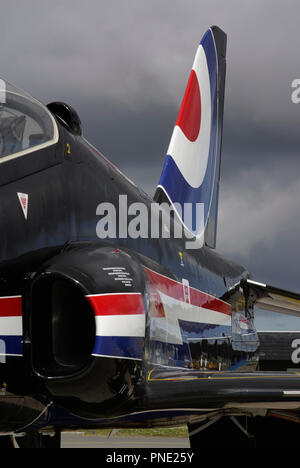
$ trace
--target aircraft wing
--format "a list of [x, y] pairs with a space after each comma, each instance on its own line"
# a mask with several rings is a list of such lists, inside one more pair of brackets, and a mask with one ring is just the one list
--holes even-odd
[[249, 300], [259, 308], [294, 316], [300, 317], [300, 294], [281, 289], [274, 287], [248, 279], [247, 279], [245, 285], [248, 291]]

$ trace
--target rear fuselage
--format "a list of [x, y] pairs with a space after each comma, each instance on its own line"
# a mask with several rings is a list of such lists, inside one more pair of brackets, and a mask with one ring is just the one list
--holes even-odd
[[[133, 238], [99, 239], [96, 228], [100, 220], [96, 210], [100, 203], [108, 202], [116, 207], [117, 221], [119, 217], [119, 195], [126, 195], [128, 204], [142, 203], [151, 210], [151, 199], [123, 175], [81, 137], [71, 133], [59, 124], [59, 140], [57, 144], [1, 164], [0, 179], [1, 208], [0, 213], [0, 302], [9, 297], [14, 302], [13, 311], [22, 302], [22, 330], [0, 338], [5, 350], [3, 362], [0, 366], [1, 378], [11, 393], [18, 395], [43, 392], [44, 385], [62, 406], [78, 414], [99, 417], [109, 412], [117, 414], [132, 406], [135, 382], [141, 378], [140, 368], [162, 366], [200, 369], [204, 371], [217, 371], [249, 369], [256, 365], [257, 337], [243, 292], [240, 288], [227, 299], [228, 291], [249, 274], [241, 267], [224, 259], [209, 248], [191, 250], [185, 249], [185, 239], [151, 238]], [[65, 288], [73, 298], [73, 307], [89, 297], [133, 294], [142, 297], [144, 322], [140, 319], [132, 336], [123, 330], [127, 323], [119, 309], [119, 329], [112, 339], [100, 331], [106, 327], [118, 327], [118, 318], [97, 318], [96, 330], [88, 327], [93, 313], [97, 314], [92, 302], [86, 301], [88, 320], [72, 317], [72, 310], [68, 312], [70, 323], [63, 317], [63, 308], [68, 301], [65, 294], [60, 297], [58, 280], [71, 286]], [[126, 399], [118, 396], [131, 371], [135, 376], [128, 385]], [[19, 193], [28, 195], [27, 220], [18, 197]], [[52, 293], [57, 295], [58, 313], [47, 309]], [[84, 342], [81, 347], [76, 345], [81, 339], [81, 332], [87, 334], [99, 344]], [[90, 389], [87, 393], [80, 376], [85, 383], [90, 378]], [[69, 349], [59, 347], [58, 342], [69, 343]], [[2, 301], [1, 320], [6, 318], [4, 305]], [[82, 269], [85, 273], [77, 277], [75, 271]], [[19, 320], [18, 316], [12, 312], [9, 318]], [[105, 397], [99, 399], [99, 388]], [[72, 330], [74, 340], [68, 338]]]

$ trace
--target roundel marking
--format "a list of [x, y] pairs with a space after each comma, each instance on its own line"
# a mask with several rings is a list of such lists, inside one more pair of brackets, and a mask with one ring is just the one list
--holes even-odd
[[186, 90], [181, 106], [177, 120], [176, 125], [180, 127], [186, 137], [193, 143], [198, 137], [200, 129], [201, 121], [201, 98], [199, 85], [196, 73], [193, 69], [191, 72]]

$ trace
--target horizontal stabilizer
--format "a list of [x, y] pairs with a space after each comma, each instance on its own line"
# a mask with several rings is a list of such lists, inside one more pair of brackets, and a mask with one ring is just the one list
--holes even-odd
[[253, 296], [252, 299], [259, 308], [294, 316], [300, 317], [300, 294], [284, 290], [261, 283], [248, 279], [246, 283], [249, 289], [249, 294]]

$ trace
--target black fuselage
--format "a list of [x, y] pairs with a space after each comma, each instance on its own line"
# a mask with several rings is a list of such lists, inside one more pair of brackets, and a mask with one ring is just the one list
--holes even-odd
[[[56, 320], [66, 329], [58, 336], [61, 341], [67, 342], [70, 329], [61, 316], [53, 317], [47, 309], [51, 292], [59, 290], [59, 285], [48, 280], [52, 273], [57, 281], [66, 281], [70, 287], [70, 296], [74, 285], [81, 283], [81, 278], [91, 276], [82, 287], [83, 295], [111, 292], [99, 272], [99, 265], [92, 262], [94, 258], [103, 259], [103, 264], [107, 264], [109, 251], [121, 252], [122, 260], [137, 278], [132, 290], [141, 292], [146, 299], [147, 286], [143, 276], [146, 268], [179, 284], [187, 280], [190, 287], [226, 302], [228, 291], [249, 275], [244, 268], [219, 256], [214, 250], [204, 247], [198, 250], [185, 250], [184, 239], [131, 239], [99, 239], [95, 230], [100, 217], [95, 213], [100, 202], [109, 202], [118, 207], [119, 194], [127, 195], [129, 204], [139, 201], [150, 207], [152, 200], [114, 167], [81, 137], [59, 125], [59, 140], [57, 144], [7, 162], [1, 166], [0, 177], [1, 208], [0, 213], [0, 297], [22, 297], [23, 331], [23, 356], [7, 356], [6, 363], [0, 364], [0, 377], [10, 395], [40, 395], [49, 394], [62, 407], [80, 416], [108, 417], [134, 407], [141, 395], [133, 397], [134, 389], [141, 376], [136, 360], [100, 359], [85, 360], [84, 356], [90, 352], [89, 343], [83, 343], [81, 348], [76, 346], [76, 340], [80, 340], [80, 316], [77, 325], [70, 327], [76, 338], [70, 345], [75, 355], [79, 348], [83, 352], [78, 365], [69, 357], [70, 351], [50, 348], [55, 340], [46, 330]], [[224, 370], [251, 364], [257, 348], [257, 338], [253, 333], [248, 347], [248, 341], [233, 333], [221, 344], [226, 354]], [[175, 345], [176, 358], [172, 356], [172, 344], [160, 345], [159, 352], [169, 354], [164, 361], [165, 365], [193, 368], [199, 366], [199, 343], [203, 339], [191, 331], [181, 355]], [[239, 289], [230, 298], [232, 310], [241, 313], [250, 320], [243, 291]], [[157, 345], [146, 335], [144, 346], [147, 353], [138, 363], [148, 368], [155, 364], [152, 350]], [[18, 192], [28, 194], [28, 216], [26, 221], [17, 196]], [[133, 377], [128, 386], [128, 394], [120, 396], [120, 390], [127, 378], [128, 366]], [[76, 269], [76, 262], [80, 262], [78, 269], [82, 268], [86, 275], [70, 278]], [[80, 373], [84, 382], [90, 379], [90, 390], [87, 397], [81, 380]], [[86, 320], [81, 329], [87, 331], [90, 324]], [[72, 307], [82, 300], [77, 296]], [[65, 299], [60, 296], [58, 303], [62, 304]], [[206, 366], [212, 365], [208, 355]], [[102, 399], [98, 396], [101, 392], [106, 395]], [[215, 367], [206, 367], [211, 369], [220, 370]], [[242, 346], [236, 345], [242, 341]]]

